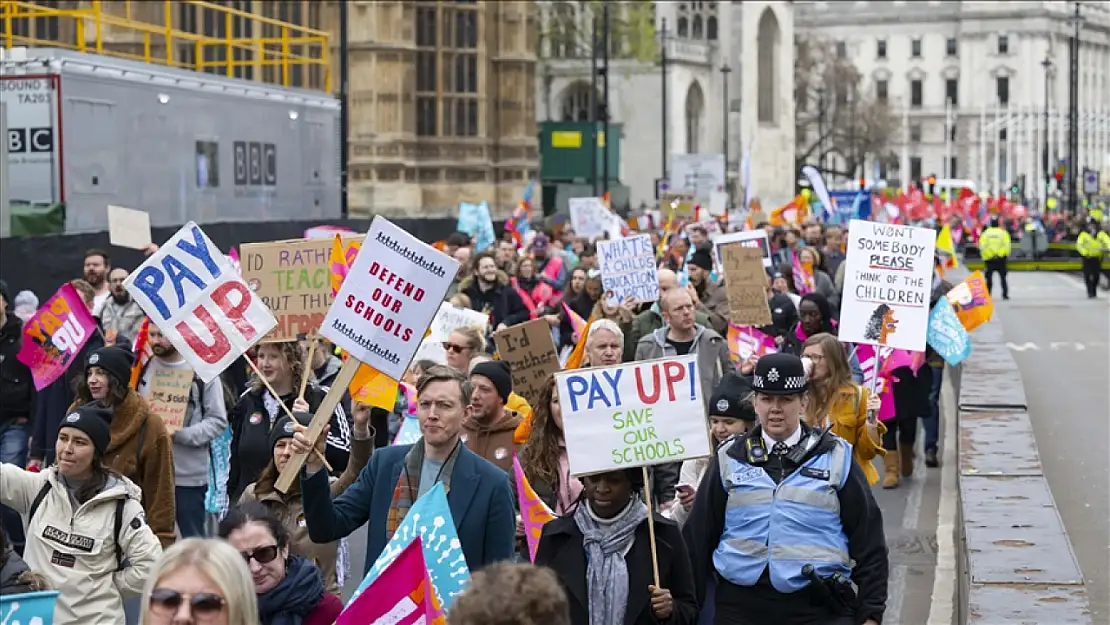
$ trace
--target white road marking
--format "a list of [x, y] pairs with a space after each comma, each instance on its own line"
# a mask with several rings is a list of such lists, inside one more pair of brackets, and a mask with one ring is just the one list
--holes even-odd
[[941, 397], [942, 401], [941, 411], [944, 424], [940, 492], [936, 534], [938, 547], [930, 609], [927, 625], [952, 625], [954, 613], [955, 585], [957, 574], [954, 533], [957, 516], [957, 477], [958, 467], [957, 452], [956, 403], [950, 376], [945, 376]]
[[1039, 351], [1040, 347], [1036, 344], [1031, 342], [1027, 342], [1020, 345], [1012, 342], [1007, 342], [1006, 345], [1011, 350], [1024, 352], [1028, 350]]

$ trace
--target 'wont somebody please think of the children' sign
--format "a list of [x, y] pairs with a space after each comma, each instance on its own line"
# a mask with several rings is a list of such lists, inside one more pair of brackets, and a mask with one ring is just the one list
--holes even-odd
[[571, 474], [578, 476], [705, 457], [711, 453], [695, 355], [556, 373], [557, 389], [563, 412], [564, 430]]
[[934, 266], [933, 261], [937, 233], [931, 229], [855, 220], [850, 223], [844, 288], [839, 326], [840, 341], [879, 345], [913, 351], [924, 351], [926, 342]]
[[276, 319], [264, 302], [253, 294], [238, 273], [197, 224], [188, 222], [125, 280], [125, 288], [205, 382], [212, 380], [277, 325]]

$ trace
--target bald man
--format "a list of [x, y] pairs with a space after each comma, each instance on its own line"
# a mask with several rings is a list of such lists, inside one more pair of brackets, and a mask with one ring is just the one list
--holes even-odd
[[[657, 271], [657, 278], [660, 290], [660, 299], [634, 318], [629, 330], [625, 335], [625, 342], [623, 356], [624, 362], [632, 362], [635, 358], [636, 345], [641, 338], [663, 327], [664, 323], [659, 303], [666, 293], [676, 288], [680, 288], [677, 275], [673, 270], [662, 268]], [[711, 328], [707, 314], [700, 309], [695, 312], [695, 322], [700, 325]]]

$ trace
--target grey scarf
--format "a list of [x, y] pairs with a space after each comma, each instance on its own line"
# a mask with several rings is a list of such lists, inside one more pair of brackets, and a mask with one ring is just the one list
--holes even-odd
[[590, 625], [621, 625], [624, 621], [629, 592], [629, 580], [625, 555], [632, 545], [636, 529], [647, 517], [647, 508], [638, 496], [634, 496], [626, 508], [613, 519], [600, 519], [594, 515], [587, 502], [579, 506], [574, 515], [576, 524], [583, 535], [583, 544], [587, 558], [587, 591], [589, 598]]

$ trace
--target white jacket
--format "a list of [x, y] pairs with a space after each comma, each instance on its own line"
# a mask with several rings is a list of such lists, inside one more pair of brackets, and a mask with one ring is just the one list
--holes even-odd
[[[74, 510], [66, 486], [60, 481], [56, 466], [35, 474], [11, 464], [0, 463], [0, 501], [26, 517], [32, 504], [45, 483], [51, 482], [51, 489], [41, 502], [28, 528], [24, 559], [33, 571], [43, 575], [60, 594], [56, 602], [54, 621], [55, 625], [116, 625], [125, 621], [121, 592], [140, 593], [146, 578], [152, 574], [162, 551], [159, 541], [145, 521], [139, 487], [124, 477], [111, 478], [104, 490]], [[117, 571], [115, 524], [116, 500], [125, 499], [119, 537], [124, 558], [130, 563], [121, 571]]]
[[[678, 484], [684, 484], [692, 486], [697, 489], [709, 466], [709, 459], [703, 458], [684, 460], [681, 466]], [[673, 505], [662, 515], [676, 523], [679, 527], [683, 527], [690, 513], [681, 504], [676, 493]]]

